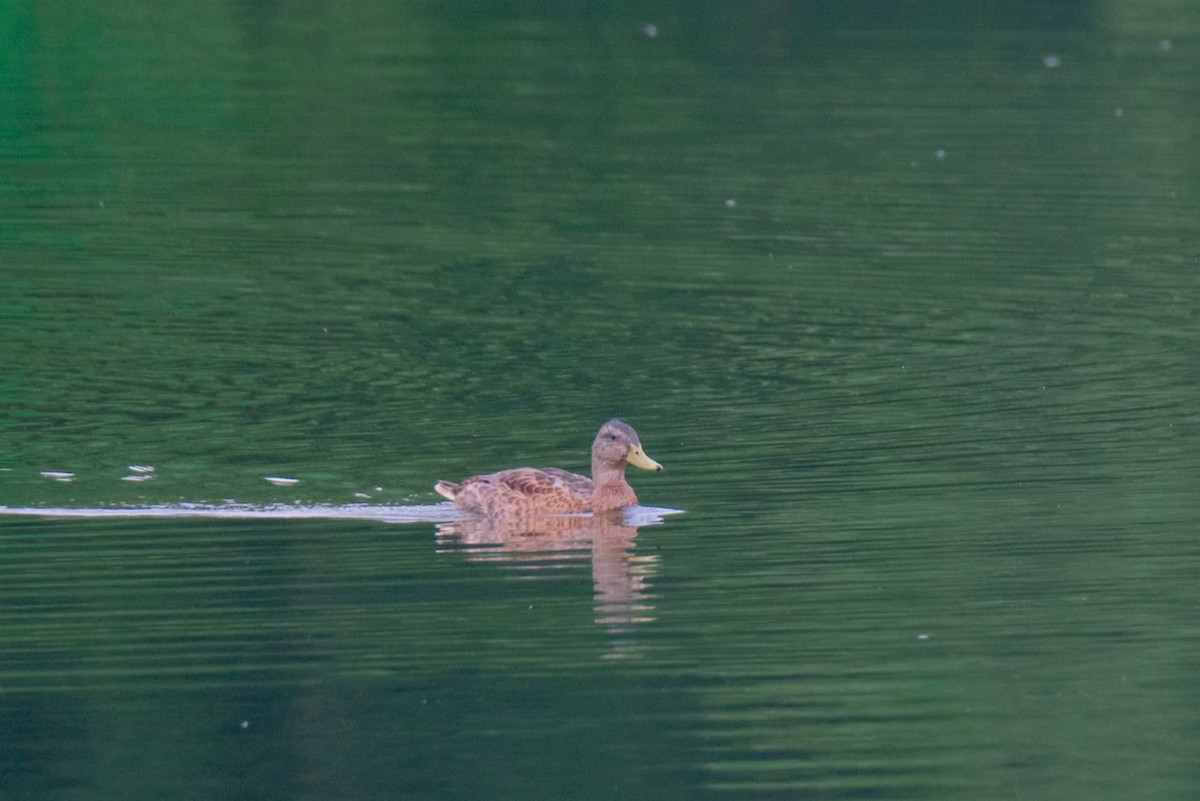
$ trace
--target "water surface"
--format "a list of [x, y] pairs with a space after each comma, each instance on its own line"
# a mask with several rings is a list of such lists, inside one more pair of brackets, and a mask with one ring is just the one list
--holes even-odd
[[[1197, 436], [1199, 189], [1194, 153], [1200, 17], [1181, 4], [1136, 13], [1112, 3], [1008, 4], [982, 9], [835, 4], [573, 9], [536, 3], [334, 8], [251, 3], [206, 9], [43, 6], [0, 11], [0, 160], [7, 176], [0, 194], [0, 505], [33, 510], [110, 510], [94, 516], [0, 515], [0, 795], [24, 798], [168, 797], [553, 798], [1194, 798], [1197, 788]], [[610, 525], [502, 531], [440, 516], [408, 521], [305, 513], [308, 509], [436, 509], [432, 482], [523, 464], [583, 470], [596, 425], [615, 415], [633, 424], [665, 472], [629, 476], [644, 504], [688, 513]], [[299, 509], [299, 516], [128, 516], [129, 508]]]

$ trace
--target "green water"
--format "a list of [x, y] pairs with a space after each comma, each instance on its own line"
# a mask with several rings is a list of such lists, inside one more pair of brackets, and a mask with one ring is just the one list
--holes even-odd
[[[493, 3], [324, 5], [246, 2], [203, 7], [168, 4], [0, 4], [0, 505], [51, 510], [242, 504], [279, 509], [418, 508], [423, 523], [343, 516], [69, 518], [0, 514], [0, 798], [649, 798], [1193, 799], [1200, 788], [1200, 502], [1200, 227], [1199, 13], [1187, 3], [937, 4], [605, 4]], [[632, 422], [663, 474], [630, 473], [643, 503], [687, 513], [529, 533], [432, 520], [433, 482], [524, 463], [584, 470], [595, 427], [613, 415]]]

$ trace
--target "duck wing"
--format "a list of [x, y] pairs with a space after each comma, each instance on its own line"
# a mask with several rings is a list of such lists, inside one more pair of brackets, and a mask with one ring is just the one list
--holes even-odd
[[593, 482], [587, 477], [558, 468], [520, 468], [503, 471], [497, 474], [505, 484], [519, 490], [536, 496], [550, 493], [565, 492], [586, 497], [593, 492]]
[[455, 486], [444, 482], [437, 489], [465, 511], [488, 515], [521, 514], [557, 514], [587, 511], [593, 487], [591, 480], [586, 477], [557, 468], [516, 468], [495, 473], [470, 477]]

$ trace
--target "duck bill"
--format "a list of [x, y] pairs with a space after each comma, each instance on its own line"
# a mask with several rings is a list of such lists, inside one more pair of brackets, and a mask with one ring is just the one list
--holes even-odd
[[663, 469], [661, 464], [647, 456], [639, 445], [631, 445], [627, 457], [627, 462], [636, 467], [646, 470], [658, 472]]

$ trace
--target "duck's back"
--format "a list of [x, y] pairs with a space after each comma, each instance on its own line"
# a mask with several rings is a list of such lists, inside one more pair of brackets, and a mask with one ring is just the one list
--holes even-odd
[[455, 503], [458, 508], [471, 513], [485, 515], [565, 514], [589, 511], [593, 487], [592, 481], [586, 477], [557, 468], [516, 468], [495, 473], [470, 477], [458, 484], [440, 480], [435, 486], [437, 492]]

